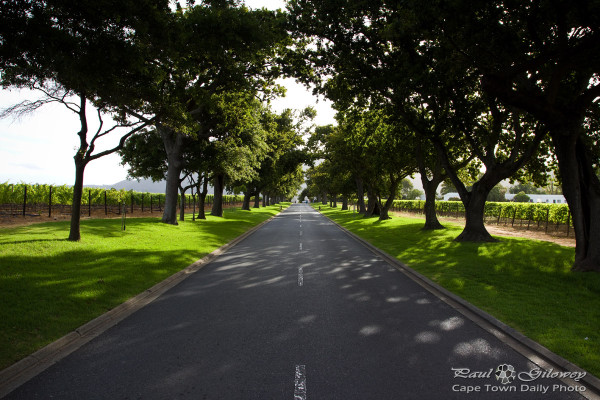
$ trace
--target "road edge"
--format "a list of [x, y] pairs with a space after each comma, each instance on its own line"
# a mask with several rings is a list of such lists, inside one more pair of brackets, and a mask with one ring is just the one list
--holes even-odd
[[[404, 274], [412, 280], [457, 311], [534, 363], [547, 370], [551, 368], [560, 368], [565, 371], [582, 372], [586, 373], [585, 377], [579, 380], [587, 387], [587, 391], [579, 394], [591, 400], [600, 400], [600, 379], [543, 346], [460, 297], [444, 288], [387, 253], [347, 229], [318, 210], [314, 210], [334, 224], [346, 234], [369, 249], [373, 253]], [[563, 380], [567, 385], [573, 385], [571, 380]], [[592, 393], [587, 393], [591, 389]]]
[[145, 306], [207, 265], [219, 256], [252, 234], [275, 218], [286, 209], [282, 209], [276, 214], [262, 222], [195, 262], [105, 313], [95, 318], [71, 332], [31, 354], [0, 372], [0, 398], [4, 397], [51, 366], [67, 356]]

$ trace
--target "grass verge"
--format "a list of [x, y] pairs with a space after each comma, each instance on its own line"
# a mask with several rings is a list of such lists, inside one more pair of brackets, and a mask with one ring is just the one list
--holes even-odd
[[225, 210], [224, 218], [208, 216], [206, 220], [179, 222], [178, 226], [162, 224], [157, 218], [127, 219], [127, 231], [121, 231], [121, 219], [81, 221], [82, 242], [70, 242], [65, 239], [68, 235], [69, 221], [38, 224], [24, 227], [0, 229], [0, 290], [2, 301], [0, 309], [0, 369], [4, 368], [154, 285], [225, 244], [254, 226], [276, 214], [281, 209], [278, 205], [247, 211]]
[[399, 217], [379, 222], [377, 218], [364, 218], [359, 214], [322, 205], [321, 212], [338, 223], [442, 286], [480, 308], [534, 340], [596, 376], [600, 376], [600, 274], [570, 272], [574, 257], [574, 249], [547, 242], [527, 239], [498, 237], [499, 243], [457, 243], [452, 240], [462, 232], [462, 226], [446, 224], [446, 230], [422, 231], [423, 219]]

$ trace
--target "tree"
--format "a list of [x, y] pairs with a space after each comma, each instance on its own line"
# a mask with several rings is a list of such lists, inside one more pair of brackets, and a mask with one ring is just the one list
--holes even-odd
[[[254, 179], [244, 185], [246, 194], [244, 203], [249, 210], [249, 200], [252, 195], [257, 199], [262, 191], [266, 197], [271, 195], [291, 197], [296, 193], [302, 182], [302, 176], [301, 165], [307, 161], [306, 152], [300, 148], [304, 142], [302, 137], [310, 127], [305, 126], [314, 118], [315, 112], [310, 108], [297, 112], [287, 109], [278, 114], [266, 109], [262, 117], [262, 123], [266, 132], [267, 151]], [[259, 207], [259, 203], [255, 201], [255, 208]]]
[[217, 216], [223, 216], [222, 197], [225, 185], [236, 186], [250, 182], [257, 178], [260, 165], [266, 156], [269, 149], [267, 142], [267, 133], [265, 127], [262, 123], [263, 107], [251, 92], [246, 93], [237, 92], [222, 94], [218, 106], [212, 113], [212, 122], [210, 148], [211, 153], [210, 170], [213, 177], [214, 199], [211, 214]]
[[[129, 137], [153, 121], [130, 120], [121, 114], [114, 114], [115, 109], [122, 103], [138, 101], [140, 89], [147, 86], [148, 81], [142, 79], [147, 46], [153, 34], [161, 31], [168, 8], [168, 1], [120, 1], [104, 0], [82, 3], [59, 0], [11, 1], [0, 3], [0, 68], [3, 87], [25, 87], [38, 90], [45, 95], [42, 99], [32, 102], [24, 102], [3, 112], [3, 116], [30, 112], [45, 104], [52, 102], [61, 103], [76, 115], [80, 122], [79, 147], [74, 157], [75, 167], [75, 178], [69, 240], [76, 241], [80, 239], [80, 210], [85, 167], [89, 162], [120, 149]], [[94, 154], [98, 139], [112, 133], [119, 132], [122, 127], [120, 143], [114, 148]], [[100, 128], [89, 138], [88, 110], [91, 104], [96, 107]], [[105, 113], [112, 113], [116, 122], [112, 127], [104, 128]]]
[[442, 182], [441, 187], [440, 193], [443, 195], [450, 193], [456, 193], [457, 191], [456, 189], [449, 179], [447, 179]]
[[421, 190], [415, 189], [413, 183], [407, 178], [406, 178], [402, 180], [402, 186], [400, 194], [402, 199], [409, 200], [413, 200], [420, 197], [423, 193]]
[[[155, 181], [161, 181], [165, 179], [168, 168], [168, 161], [162, 138], [155, 129], [148, 129], [132, 136], [118, 153], [121, 157], [121, 164], [129, 166], [128, 175], [133, 178], [149, 178]], [[200, 197], [200, 219], [204, 219], [203, 213], [209, 175], [207, 174], [209, 158], [208, 153], [209, 142], [205, 139], [186, 137], [184, 145], [185, 151], [182, 156], [183, 161], [182, 172], [178, 181], [178, 187], [182, 201], [188, 189], [195, 187]], [[180, 220], [184, 220], [184, 207], [180, 207]], [[201, 185], [205, 189], [199, 190]], [[187, 180], [188, 184], [184, 185]]]
[[[200, 218], [203, 219], [203, 204], [206, 193], [208, 182], [212, 180], [215, 194], [212, 215], [222, 216], [222, 196], [227, 182], [244, 182], [256, 177], [256, 169], [266, 153], [265, 133], [260, 121], [262, 107], [251, 93], [234, 92], [213, 96], [211, 109], [202, 116], [207, 133], [194, 137], [181, 135], [180, 168], [180, 174], [176, 182], [182, 199], [188, 189], [195, 187], [201, 198]], [[165, 179], [168, 175], [169, 167], [169, 157], [165, 149], [163, 139], [157, 130], [148, 130], [133, 137], [121, 152], [122, 163], [130, 166], [129, 175], [137, 178], [141, 177], [150, 178], [156, 181]], [[180, 207], [180, 220], [183, 220], [183, 207]], [[187, 186], [182, 185], [185, 180], [190, 180]]]
[[506, 188], [505, 188], [500, 184], [498, 184], [492, 188], [489, 193], [487, 197], [486, 201], [497, 202], [502, 202], [506, 201], [505, 195], [506, 193]]
[[[404, 125], [393, 120], [385, 109], [374, 109], [366, 110], [350, 110], [344, 114], [340, 113], [340, 120], [346, 120], [347, 140], [352, 152], [359, 153], [360, 164], [366, 169], [362, 172], [362, 178], [366, 186], [370, 203], [367, 209], [367, 216], [373, 215], [375, 211], [379, 211], [379, 220], [389, 219], [389, 209], [397, 195], [399, 186], [405, 177], [416, 171], [416, 162], [413, 149], [414, 143], [414, 133]], [[351, 160], [358, 163], [357, 159]]]
[[[156, 78], [143, 102], [135, 107], [126, 107], [125, 112], [143, 118], [155, 118], [154, 124], [163, 141], [168, 161], [165, 205], [162, 221], [166, 223], [177, 224], [176, 215], [178, 182], [183, 167], [184, 137], [211, 137], [211, 118], [205, 119], [218, 105], [219, 95], [225, 93], [262, 93], [268, 97], [278, 90], [273, 81], [280, 74], [275, 58], [280, 47], [285, 45], [288, 37], [283, 27], [284, 20], [281, 13], [264, 10], [250, 10], [235, 1], [213, 1], [200, 4], [174, 13], [165, 34], [166, 38], [161, 44], [162, 48], [150, 64]], [[223, 175], [220, 171], [213, 178], [219, 187], [224, 184]]]
[[[503, 108], [491, 99], [481, 102], [475, 99], [474, 103], [479, 105], [470, 118], [464, 114], [456, 123], [457, 129], [462, 129], [460, 139], [485, 167], [485, 171], [473, 184], [469, 190], [462, 180], [453, 164], [454, 157], [449, 156], [448, 148], [445, 144], [453, 139], [434, 137], [433, 142], [441, 157], [442, 162], [465, 207], [465, 230], [454, 240], [461, 241], [495, 241], [487, 231], [484, 224], [484, 212], [485, 204], [491, 191], [501, 181], [508, 178], [532, 161], [546, 133], [543, 126], [535, 123], [519, 113]], [[463, 110], [472, 107], [467, 105]]]
[[528, 202], [530, 201], [530, 197], [522, 191], [521, 191], [514, 196], [512, 200], [514, 202]]
[[[599, 157], [595, 140], [596, 131], [591, 126], [589, 115], [598, 115], [600, 88], [600, 39], [600, 5], [594, 1], [559, 1], [520, 2], [491, 1], [478, 3], [459, 1], [448, 4], [434, 3], [425, 11], [435, 22], [436, 38], [457, 50], [456, 62], [476, 69], [484, 91], [502, 100], [504, 104], [524, 110], [546, 126], [552, 139], [553, 150], [557, 159], [564, 195], [571, 211], [576, 241], [575, 270], [600, 270], [600, 178], [594, 173]], [[423, 10], [422, 1], [413, 5]]]
[[534, 185], [531, 183], [524, 183], [519, 182], [509, 187], [508, 192], [512, 194], [517, 194], [523, 192], [523, 193], [534, 194], [543, 194], [546, 192], [542, 189], [538, 188]]
[[331, 182], [330, 176], [328, 170], [330, 162], [326, 160], [319, 164], [309, 168], [306, 172], [306, 182], [309, 192], [315, 194], [317, 198], [321, 200], [323, 204], [327, 204], [327, 194], [331, 192], [330, 186]]

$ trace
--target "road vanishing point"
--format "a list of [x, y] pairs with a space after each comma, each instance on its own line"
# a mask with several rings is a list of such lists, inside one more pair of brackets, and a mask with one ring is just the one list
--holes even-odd
[[568, 382], [539, 374], [546, 371], [370, 250], [306, 204], [294, 204], [195, 273], [122, 321], [60, 360], [7, 395], [7, 399], [274, 399], [292, 400], [324, 399], [579, 399], [585, 387], [575, 381]]

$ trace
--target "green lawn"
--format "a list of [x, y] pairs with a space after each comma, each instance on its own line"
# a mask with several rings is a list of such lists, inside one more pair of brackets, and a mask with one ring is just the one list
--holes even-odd
[[53, 222], [22, 227], [0, 229], [0, 289], [2, 305], [0, 309], [0, 369], [4, 368], [145, 290], [225, 244], [257, 224], [276, 214], [280, 209], [280, 205], [246, 211], [225, 210], [224, 218], [207, 216], [207, 220], [192, 222], [191, 218], [177, 226], [163, 224], [154, 218], [127, 219], [127, 231], [121, 231], [121, 219], [83, 220], [81, 226], [82, 242], [67, 242], [69, 222]]
[[365, 218], [356, 213], [334, 209], [321, 205], [322, 213], [429, 278], [553, 351], [595, 375], [600, 377], [600, 273], [572, 273], [570, 267], [574, 258], [574, 249], [547, 242], [515, 238], [501, 238], [499, 243], [459, 243], [452, 241], [462, 231], [462, 227], [445, 223], [448, 229], [440, 231], [421, 231], [424, 219], [397, 217], [382, 222], [374, 218]]

